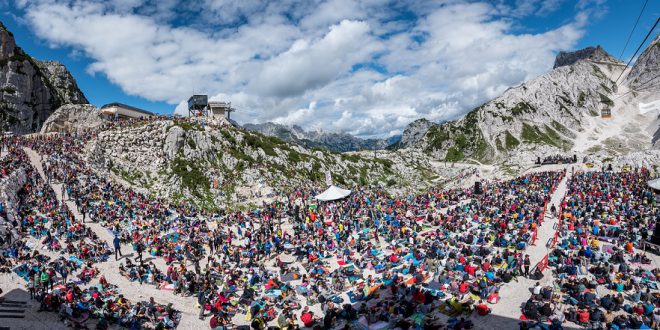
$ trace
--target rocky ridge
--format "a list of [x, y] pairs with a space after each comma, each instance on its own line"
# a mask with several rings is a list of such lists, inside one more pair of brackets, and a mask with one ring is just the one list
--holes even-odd
[[[330, 171], [334, 183], [347, 187], [358, 185], [376, 185], [414, 189], [431, 184], [437, 177], [428, 157], [421, 153], [415, 156], [405, 156], [409, 163], [397, 162], [403, 158], [404, 153], [391, 157], [373, 159], [373, 154], [346, 153], [341, 154], [323, 150], [312, 150], [271, 137], [225, 125], [203, 125], [199, 122], [161, 120], [118, 129], [100, 132], [97, 138], [87, 144], [85, 158], [96, 170], [111, 173], [130, 185], [173, 200], [185, 200], [206, 208], [243, 204], [258, 203], [265, 198], [271, 198], [279, 191], [284, 191], [299, 184], [309, 184], [310, 180], [320, 186], [325, 186], [325, 174]], [[414, 166], [407, 165], [414, 160]]]
[[637, 92], [655, 92], [660, 91], [660, 35], [659, 33], [650, 44], [642, 53], [638, 58], [626, 77], [626, 81], [631, 89]]
[[0, 22], [0, 118], [3, 122], [3, 129], [19, 133], [29, 133], [39, 131], [49, 115], [62, 105], [70, 103], [79, 104], [89, 103], [82, 93], [78, 88], [75, 80], [62, 64], [50, 61], [44, 62], [36, 61], [15, 44], [15, 40], [12, 33]]
[[[474, 109], [458, 120], [440, 124], [424, 122], [414, 122], [405, 130], [416, 134], [405, 134], [398, 148], [423, 148], [440, 159], [451, 161], [470, 161], [483, 163], [524, 162], [550, 154], [562, 154], [573, 152], [584, 154], [604, 153], [607, 157], [650, 147], [653, 134], [659, 128], [651, 123], [657, 114], [641, 114], [637, 106], [641, 101], [648, 102], [655, 100], [650, 93], [629, 93], [626, 84], [617, 84], [609, 78], [616, 78], [624, 68], [622, 62], [616, 60], [599, 47], [592, 47], [573, 53], [560, 53], [556, 61], [556, 68], [545, 74], [508, 90], [498, 97]], [[645, 62], [636, 63], [631, 72], [641, 72], [650, 77], [660, 76], [660, 71], [652, 60], [657, 46], [652, 45], [644, 52], [650, 54]], [[611, 119], [600, 117], [607, 110], [613, 114]], [[634, 129], [641, 125], [645, 130]], [[426, 134], [418, 134], [426, 130]]]
[[579, 61], [583, 60], [587, 60], [595, 62], [600, 62], [619, 63], [620, 61], [609, 54], [600, 46], [594, 47], [587, 47], [583, 49], [575, 51], [560, 51], [555, 60], [553, 70], [561, 66], [565, 66], [574, 64]]

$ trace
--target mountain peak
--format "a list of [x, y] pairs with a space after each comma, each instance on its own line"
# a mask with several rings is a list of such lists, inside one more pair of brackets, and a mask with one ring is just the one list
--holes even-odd
[[421, 141], [431, 127], [437, 124], [432, 122], [425, 118], [420, 118], [410, 123], [404, 130], [399, 144], [403, 147], [408, 147]]
[[560, 51], [556, 58], [553, 68], [558, 68], [556, 67], [571, 65], [581, 60], [586, 60], [604, 62], [612, 62], [616, 63], [621, 62], [609, 54], [599, 45], [595, 47], [591, 46], [586, 48], [570, 52], [564, 51]]
[[626, 77], [629, 87], [638, 92], [655, 92], [660, 91], [660, 87], [658, 84], [658, 74], [660, 71], [660, 32], [641, 54], [638, 58]]
[[63, 64], [53, 61], [40, 62], [24, 52], [16, 43], [13, 35], [0, 21], [0, 103], [8, 125], [6, 129], [18, 133], [26, 133], [39, 131], [43, 123], [56, 109], [65, 104], [87, 104], [87, 100], [76, 84], [75, 80]]

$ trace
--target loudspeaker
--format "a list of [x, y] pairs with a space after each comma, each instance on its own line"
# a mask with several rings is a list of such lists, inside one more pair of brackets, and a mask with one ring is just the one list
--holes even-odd
[[477, 194], [483, 194], [482, 185], [481, 181], [476, 181], [474, 187], [474, 193]]
[[541, 162], [540, 157], [537, 157], [537, 162], [535, 163], [540, 164], [541, 164]]
[[577, 161], [577, 157], [575, 153], [573, 156], [573, 162], [576, 163]]

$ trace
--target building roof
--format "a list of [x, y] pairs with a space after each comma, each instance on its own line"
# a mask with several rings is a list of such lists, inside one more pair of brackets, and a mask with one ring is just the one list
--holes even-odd
[[102, 106], [100, 109], [104, 109], [112, 107], [117, 107], [126, 109], [142, 113], [148, 115], [154, 116], [155, 114], [149, 111], [135, 107], [124, 104], [122, 103], [114, 102]]

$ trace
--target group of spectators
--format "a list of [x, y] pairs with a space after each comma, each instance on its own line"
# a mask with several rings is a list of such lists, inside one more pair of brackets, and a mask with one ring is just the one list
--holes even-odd
[[577, 158], [576, 155], [571, 156], [565, 155], [550, 155], [552, 156], [548, 156], [544, 157], [542, 161], [540, 157], [539, 156], [536, 163], [545, 165], [550, 164], [572, 164], [577, 162]]
[[560, 224], [553, 248], [549, 255], [549, 263], [557, 279], [551, 285], [545, 286], [538, 284], [533, 288], [533, 294], [522, 310], [526, 318], [560, 324], [566, 320], [582, 326], [598, 329], [649, 329], [660, 327], [660, 299], [656, 281], [660, 274], [660, 270], [643, 252], [643, 245], [660, 218], [653, 191], [648, 186], [649, 170], [643, 168], [630, 172], [586, 172], [576, 173], [569, 182], [567, 194], [559, 210]]
[[[29, 147], [44, 157], [45, 183], [29, 168], [31, 180], [22, 193], [24, 209], [19, 216], [21, 236], [13, 245], [16, 265], [31, 262], [24, 268], [39, 300], [48, 295], [58, 298], [48, 300], [43, 309], [62, 311], [69, 322], [84, 323], [85, 316], [129, 327], [148, 326], [163, 328], [176, 326], [179, 314], [172, 307], [143, 302], [129, 303], [95, 270], [94, 264], [112, 258], [118, 260], [118, 272], [128, 280], [195, 299], [201, 319], [207, 319], [212, 329], [228, 329], [243, 323], [257, 330], [277, 325], [280, 329], [358, 327], [440, 328], [470, 329], [469, 314], [488, 315], [491, 305], [499, 301], [499, 288], [519, 276], [529, 276], [530, 261], [524, 250], [534, 241], [552, 193], [566, 172], [562, 171], [532, 173], [511, 180], [484, 183], [483, 194], [475, 194], [469, 189], [444, 190], [436, 189], [414, 195], [392, 196], [383, 191], [357, 187], [346, 199], [317, 203], [312, 198], [321, 188], [314, 183], [280, 194], [280, 199], [246, 211], [210, 213], [185, 203], [176, 204], [138, 192], [106, 178], [85, 162], [81, 152], [95, 132], [14, 139], [13, 148]], [[582, 246], [575, 226], [593, 232], [593, 219], [583, 220], [592, 199], [603, 197], [595, 191], [585, 201], [569, 196], [562, 206], [563, 212], [575, 212], [575, 218], [567, 217], [562, 223], [566, 228], [558, 251], [573, 231], [578, 242], [567, 249], [584, 255], [589, 246]], [[648, 221], [648, 210], [627, 199], [624, 208], [599, 205], [597, 211], [608, 210], [619, 216], [618, 224], [627, 230]], [[44, 246], [67, 257], [52, 260], [33, 251], [26, 241], [28, 235], [39, 238]], [[547, 314], [546, 301], [554, 316], [555, 290], [547, 298], [547, 288], [531, 299], [539, 314]], [[83, 219], [79, 222], [49, 187], [61, 184], [61, 194], [76, 205]], [[100, 223], [113, 238], [111, 247], [83, 222]], [[36, 282], [35, 273], [45, 270], [48, 286]], [[576, 174], [570, 188], [573, 193], [591, 191], [576, 185]], [[565, 276], [560, 284], [571, 287], [571, 276]], [[97, 277], [100, 285], [81, 289]], [[565, 264], [573, 255], [551, 261]], [[75, 282], [67, 280], [75, 271], [80, 273]], [[600, 221], [597, 227], [607, 233], [609, 228]], [[443, 322], [438, 313], [448, 315], [449, 323]], [[627, 281], [640, 272], [629, 270]], [[636, 222], [620, 214], [634, 214]], [[631, 234], [618, 230], [617, 238]], [[630, 188], [626, 186], [617, 189], [617, 194]], [[607, 182], [597, 189], [611, 188]], [[133, 251], [121, 250], [128, 245]]]
[[[19, 138], [5, 139], [10, 158], [15, 160], [12, 166], [25, 172], [26, 181], [17, 194], [18, 201], [8, 209], [3, 205], [3, 211], [0, 215], [3, 225], [3, 250], [0, 260], [0, 272], [12, 272], [24, 280], [31, 299], [37, 300], [40, 305], [39, 311], [56, 312], [64, 323], [76, 327], [84, 327], [88, 319], [96, 319], [96, 329], [104, 329], [113, 324], [117, 324], [130, 328], [175, 328], [180, 318], [180, 313], [170, 306], [156, 304], [152, 299], [148, 302], [132, 302], [122, 296], [118, 288], [106, 281], [94, 264], [106, 261], [113, 250], [82, 222], [76, 219], [63, 201], [59, 200], [48, 181], [43, 179], [32, 166], [21, 146], [33, 146], [37, 142]], [[46, 252], [39, 252], [41, 246]]]

